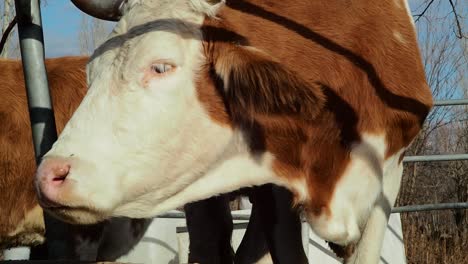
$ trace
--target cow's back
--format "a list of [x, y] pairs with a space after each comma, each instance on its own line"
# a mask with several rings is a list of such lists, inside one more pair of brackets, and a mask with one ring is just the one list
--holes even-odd
[[[36, 201], [36, 197], [33, 185], [33, 177], [36, 166], [34, 156], [27, 100], [21, 62], [16, 60], [0, 60], [0, 93], [1, 97], [0, 106], [0, 234], [0, 248], [7, 245], [11, 246], [15, 244], [33, 244], [41, 242], [44, 229], [41, 210]], [[46, 64], [50, 89], [52, 94], [56, 120], [59, 133], [80, 102], [86, 91], [85, 65], [87, 61], [87, 57], [67, 57], [58, 59], [47, 59]]]
[[[396, 146], [390, 146], [386, 155], [390, 156], [398, 151], [402, 145], [408, 145], [410, 140], [416, 135], [432, 101], [431, 93], [427, 85], [415, 34], [415, 29], [408, 12], [405, 0], [383, 0], [374, 6], [365, 0], [351, 1], [332, 0], [328, 1], [293, 1], [266, 1], [262, 0], [234, 1], [227, 0], [227, 9], [223, 9], [219, 15], [235, 35], [244, 36], [248, 44], [267, 52], [307, 81], [320, 85], [324, 91], [327, 98], [327, 108], [336, 114], [336, 127], [346, 127], [349, 138], [348, 143], [359, 140], [359, 136], [352, 133], [380, 133], [387, 130], [391, 127], [396, 129], [395, 133], [390, 133], [388, 142], [395, 142]], [[330, 126], [330, 117], [324, 116], [322, 121], [316, 120], [317, 128], [315, 134], [325, 131], [324, 127]], [[401, 130], [406, 132], [401, 143]]]

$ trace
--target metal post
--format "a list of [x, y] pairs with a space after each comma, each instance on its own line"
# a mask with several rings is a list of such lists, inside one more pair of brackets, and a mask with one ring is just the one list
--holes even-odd
[[43, 36], [40, 12], [39, 0], [15, 0], [18, 23], [18, 31], [25, 82], [27, 91], [28, 101], [36, 161], [38, 163], [42, 157], [51, 147], [57, 138], [55, 122], [50, 94], [49, 95], [48, 83], [44, 61], [44, 55]]
[[[28, 102], [36, 162], [39, 163], [43, 155], [50, 149], [57, 138], [56, 128], [51, 99], [49, 91], [44, 59], [43, 35], [39, 0], [15, 0], [15, 4], [16, 10], [21, 53], [25, 83], [27, 92]], [[63, 237], [66, 232], [66, 226], [45, 213], [46, 232], [48, 255], [49, 258], [57, 258], [67, 252], [66, 243]]]

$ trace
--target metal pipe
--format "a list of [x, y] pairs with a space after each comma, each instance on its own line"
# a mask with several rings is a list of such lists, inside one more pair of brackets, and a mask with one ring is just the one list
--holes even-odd
[[[43, 155], [50, 149], [57, 138], [56, 128], [51, 99], [48, 87], [48, 83], [44, 59], [43, 34], [39, 0], [15, 0], [15, 4], [19, 38], [24, 77], [27, 95], [30, 118], [36, 163], [39, 163]], [[44, 215], [46, 230], [48, 258], [58, 258], [70, 249], [67, 248], [67, 241], [64, 236], [67, 226], [46, 213]]]
[[[400, 213], [417, 212], [424, 211], [441, 210], [460, 209], [458, 210], [468, 209], [468, 202], [457, 202], [455, 203], [448, 203], [432, 204], [414, 205], [410, 205], [406, 206], [396, 207], [392, 209], [392, 213]], [[173, 211], [175, 212], [170, 212], [157, 216], [157, 218], [181, 219], [185, 218], [185, 214], [180, 211]], [[231, 217], [235, 220], [249, 220], [250, 217], [250, 213], [246, 214], [237, 214], [233, 213]]]
[[468, 154], [450, 154], [448, 155], [434, 155], [414, 156], [408, 156], [403, 159], [403, 162], [420, 162], [441, 161], [453, 161], [468, 160]]
[[57, 138], [56, 128], [51, 99], [48, 87], [48, 83], [44, 61], [44, 56], [43, 35], [40, 11], [39, 0], [16, 0], [15, 3], [17, 16], [18, 30], [25, 83], [27, 92], [28, 102], [36, 162], [39, 163], [41, 158], [51, 147]]
[[468, 99], [453, 99], [449, 100], [438, 100], [434, 101], [434, 106], [446, 106], [463, 105], [468, 105]]
[[[172, 211], [174, 212], [170, 212], [159, 215], [155, 218], [162, 218], [177, 219], [181, 219], [185, 218], [185, 216], [184, 212], [178, 211]], [[233, 213], [232, 216], [233, 220], [249, 220], [250, 218], [250, 213], [246, 214], [237, 214]]]
[[412, 212], [425, 211], [439, 210], [458, 209], [468, 209], [468, 202], [460, 202], [456, 203], [449, 203], [431, 204], [417, 205], [413, 205], [397, 207], [392, 210], [392, 213]]

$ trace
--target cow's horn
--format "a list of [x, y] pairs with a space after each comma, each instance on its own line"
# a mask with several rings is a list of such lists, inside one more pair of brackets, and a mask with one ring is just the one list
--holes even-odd
[[122, 15], [120, 10], [123, 3], [128, 0], [71, 0], [74, 5], [87, 14], [100, 19], [112, 21], [118, 21]]

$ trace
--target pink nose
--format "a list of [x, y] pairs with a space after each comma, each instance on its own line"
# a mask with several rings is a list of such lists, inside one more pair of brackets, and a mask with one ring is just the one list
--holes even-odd
[[63, 186], [70, 171], [71, 166], [67, 160], [59, 158], [47, 158], [41, 162], [37, 172], [36, 179], [36, 186], [40, 202], [42, 206], [47, 207], [54, 207], [61, 206], [58, 200], [59, 193]]

